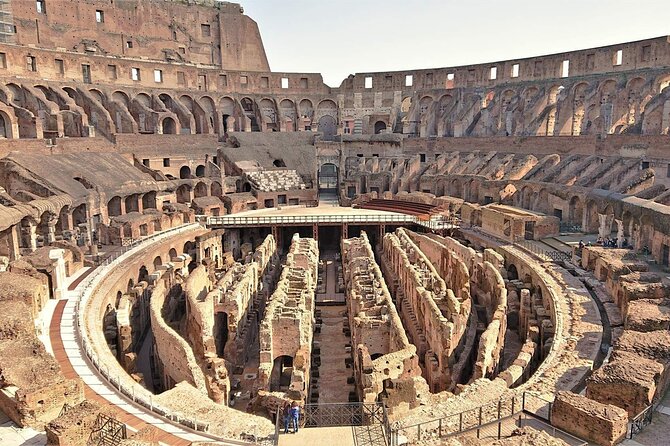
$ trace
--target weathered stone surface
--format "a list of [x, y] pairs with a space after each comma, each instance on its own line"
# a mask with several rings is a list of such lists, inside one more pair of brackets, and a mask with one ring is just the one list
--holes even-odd
[[551, 416], [551, 425], [602, 446], [612, 446], [618, 443], [625, 437], [627, 430], [628, 417], [625, 410], [612, 405], [606, 405], [579, 395], [562, 391], [557, 393], [552, 407]]

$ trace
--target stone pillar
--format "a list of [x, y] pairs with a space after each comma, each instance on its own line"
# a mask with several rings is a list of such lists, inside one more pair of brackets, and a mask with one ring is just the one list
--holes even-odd
[[45, 243], [48, 244], [52, 244], [56, 239], [55, 235], [56, 235], [55, 221], [54, 220], [50, 220], [47, 224], [47, 231]]
[[599, 237], [606, 238], [610, 236], [611, 232], [611, 221], [607, 214], [598, 214], [599, 224], [599, 230], [598, 228]]
[[624, 234], [624, 230], [623, 221], [621, 220], [616, 219], [614, 220], [617, 225], [617, 248], [621, 248], [623, 244]]
[[20, 237], [19, 224], [13, 226], [9, 229], [8, 240], [8, 256], [10, 261], [17, 260], [20, 255]]
[[52, 249], [49, 253], [49, 258], [54, 261], [53, 273], [52, 278], [53, 295], [55, 299], [59, 299], [63, 297], [64, 286], [66, 277], [65, 264], [63, 256], [65, 251], [62, 249]]
[[28, 224], [27, 227], [22, 227], [21, 229], [22, 233], [22, 237], [24, 241], [25, 246], [32, 251], [35, 251], [37, 248], [37, 226], [35, 222], [28, 220]]

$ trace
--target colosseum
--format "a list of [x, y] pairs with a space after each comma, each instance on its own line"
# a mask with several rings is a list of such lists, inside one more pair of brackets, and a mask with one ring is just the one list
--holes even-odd
[[271, 72], [258, 26], [238, 4], [211, 0], [0, 0], [0, 445], [282, 445], [356, 446], [445, 445], [596, 445], [661, 446], [670, 439], [670, 36], [570, 52], [466, 66], [349, 75], [337, 88], [326, 85], [320, 73]]

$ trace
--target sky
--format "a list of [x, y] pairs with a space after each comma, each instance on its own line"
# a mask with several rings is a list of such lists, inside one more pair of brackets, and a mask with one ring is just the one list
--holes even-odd
[[351, 73], [445, 67], [499, 61], [595, 47], [666, 35], [670, 35], [670, 11], [667, 0], [487, 0], [256, 0], [233, 0], [241, 3], [246, 14], [258, 22], [271, 70], [277, 72], [322, 73], [325, 83], [336, 88]]

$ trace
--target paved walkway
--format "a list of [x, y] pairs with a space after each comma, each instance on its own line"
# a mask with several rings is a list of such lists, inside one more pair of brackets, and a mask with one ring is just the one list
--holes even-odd
[[[211, 437], [193, 432], [184, 427], [169, 422], [145, 408], [135, 404], [130, 399], [123, 396], [103, 378], [89, 362], [79, 345], [75, 337], [75, 316], [76, 304], [81, 294], [82, 288], [87, 286], [88, 281], [80, 281], [75, 279], [65, 294], [66, 299], [58, 301], [54, 309], [49, 329], [50, 342], [54, 356], [60, 365], [63, 375], [68, 378], [81, 378], [85, 385], [85, 398], [90, 401], [94, 401], [102, 405], [107, 405], [112, 408], [115, 418], [127, 425], [128, 429], [132, 432], [151, 426], [159, 430], [154, 440], [168, 445], [185, 446], [194, 441], [209, 442], [213, 441]], [[170, 235], [166, 233], [139, 245], [134, 250], [140, 251], [154, 243], [163, 240]], [[219, 444], [239, 445], [244, 443], [236, 441], [214, 443]], [[181, 230], [174, 234], [184, 234]], [[130, 251], [128, 255], [134, 255]]]
[[302, 428], [297, 434], [281, 434], [279, 438], [279, 446], [310, 446], [314, 445], [323, 446], [356, 446], [353, 430], [350, 425], [345, 427]]
[[46, 434], [31, 428], [19, 428], [14, 422], [10, 420], [4, 412], [0, 411], [0, 445], [5, 446], [42, 446], [47, 443]]

